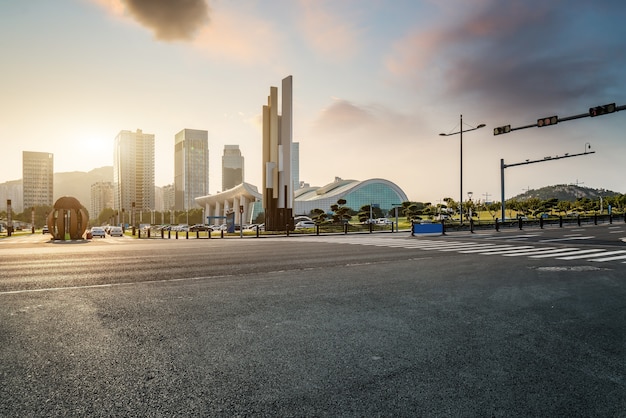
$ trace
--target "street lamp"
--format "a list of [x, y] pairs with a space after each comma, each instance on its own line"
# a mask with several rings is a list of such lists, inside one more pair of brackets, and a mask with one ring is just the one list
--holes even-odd
[[460, 224], [463, 225], [463, 210], [462, 206], [463, 196], [463, 160], [462, 156], [463, 146], [463, 133], [468, 132], [482, 128], [486, 126], [485, 124], [479, 124], [478, 126], [463, 130], [463, 122], [462, 115], [460, 115], [460, 130], [456, 132], [450, 133], [440, 133], [439, 136], [450, 136], [454, 135], [459, 134], [460, 138], [460, 197], [459, 201], [460, 213]]

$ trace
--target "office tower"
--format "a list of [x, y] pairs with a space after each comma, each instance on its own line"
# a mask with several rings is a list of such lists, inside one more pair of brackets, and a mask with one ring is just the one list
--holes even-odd
[[244, 158], [242, 155], [238, 145], [225, 145], [222, 160], [222, 191], [230, 189], [244, 182]]
[[292, 75], [282, 79], [281, 114], [278, 114], [278, 88], [271, 86], [267, 104], [263, 106], [263, 205], [265, 212], [266, 230], [283, 230], [293, 227], [293, 189], [291, 159], [292, 142]]
[[163, 200], [163, 204], [162, 208], [157, 210], [168, 211], [173, 210], [175, 206], [175, 189], [173, 184], [169, 184], [162, 187]]
[[44, 205], [53, 206], [53, 154], [44, 152], [35, 152], [23, 151], [23, 208], [25, 209]]
[[174, 169], [175, 205], [175, 210], [187, 210], [197, 206], [194, 198], [208, 195], [209, 191], [209, 165], [208, 132], [203, 130], [184, 129], [175, 135]]
[[90, 219], [97, 219], [104, 208], [113, 208], [113, 182], [98, 182], [91, 185], [91, 192], [90, 194], [91, 202], [89, 215]]
[[124, 130], [115, 137], [114, 152], [114, 208], [122, 213], [125, 219], [130, 219], [128, 214], [132, 214], [132, 204], [135, 204], [135, 212], [152, 210], [154, 206], [155, 167], [154, 158], [155, 147], [154, 134], [145, 134], [139, 129], [135, 132]]
[[291, 168], [292, 172], [291, 176], [292, 180], [292, 188], [294, 191], [300, 189], [299, 166], [299, 142], [293, 142], [291, 148]]

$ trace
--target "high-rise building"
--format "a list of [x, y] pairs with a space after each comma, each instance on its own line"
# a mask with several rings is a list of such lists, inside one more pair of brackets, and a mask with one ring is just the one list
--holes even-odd
[[238, 145], [225, 145], [222, 160], [222, 191], [230, 189], [244, 182], [244, 158], [242, 155]]
[[208, 132], [204, 130], [184, 129], [175, 135], [174, 167], [175, 207], [176, 210], [187, 210], [198, 206], [194, 198], [208, 195], [209, 191], [209, 165]]
[[113, 183], [109, 182], [96, 182], [91, 185], [91, 202], [89, 215], [90, 219], [97, 219], [104, 208], [113, 208]]
[[162, 187], [163, 201], [163, 207], [158, 209], [162, 211], [169, 211], [174, 209], [175, 205], [175, 190], [173, 184], [169, 184]]
[[154, 208], [155, 165], [154, 158], [155, 149], [154, 134], [145, 134], [139, 129], [135, 132], [124, 130], [115, 137], [114, 152], [114, 180], [113, 184], [114, 190], [114, 209], [131, 214], [133, 202], [137, 211], [148, 211]]
[[53, 206], [53, 154], [44, 152], [35, 152], [23, 151], [23, 208], [27, 208], [44, 205]]

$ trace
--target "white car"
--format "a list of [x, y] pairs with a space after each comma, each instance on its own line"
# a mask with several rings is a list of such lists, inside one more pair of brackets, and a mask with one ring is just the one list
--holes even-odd
[[298, 230], [300, 229], [315, 228], [316, 224], [312, 221], [300, 221], [295, 225], [295, 229]]
[[104, 238], [106, 237], [106, 233], [103, 227], [92, 227], [90, 233], [91, 231], [91, 236], [94, 238], [98, 236], [99, 237]]
[[117, 226], [113, 226], [109, 228], [109, 235], [112, 236], [117, 236], [121, 237], [125, 234], [123, 234], [123, 230], [121, 227]]

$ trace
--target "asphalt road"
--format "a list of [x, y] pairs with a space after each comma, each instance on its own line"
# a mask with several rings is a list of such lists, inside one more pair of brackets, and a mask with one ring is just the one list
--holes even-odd
[[[411, 237], [407, 234], [196, 240], [138, 240], [111, 237], [86, 243], [53, 244], [36, 235], [0, 243], [0, 416], [602, 416], [626, 416], [626, 260], [597, 261], [619, 255], [564, 259], [553, 248], [591, 249], [611, 253], [622, 250], [621, 233], [599, 228], [583, 231], [562, 230], [524, 239], [519, 231], [499, 236], [452, 234], [442, 237]], [[506, 245], [507, 251], [498, 253], [492, 245]], [[509, 256], [528, 247], [534, 252]], [[546, 247], [549, 257], [536, 257]]]

